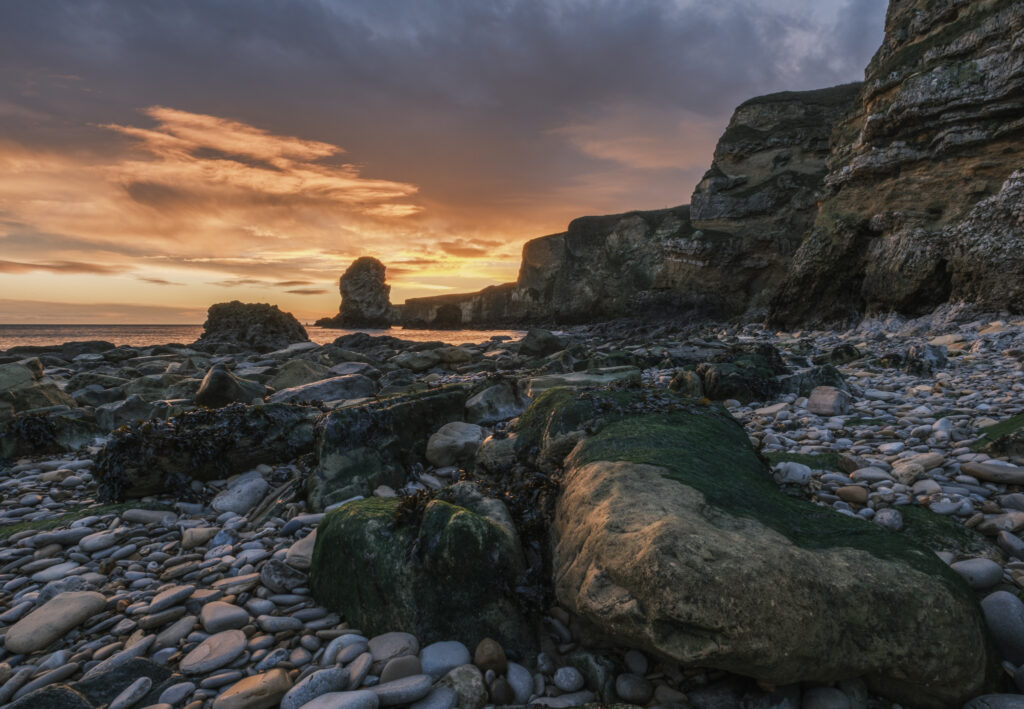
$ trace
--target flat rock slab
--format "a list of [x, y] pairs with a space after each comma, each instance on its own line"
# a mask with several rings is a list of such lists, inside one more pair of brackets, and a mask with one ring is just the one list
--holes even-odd
[[638, 368], [627, 366], [598, 369], [593, 371], [551, 375], [532, 378], [520, 383], [520, 387], [524, 396], [529, 399], [535, 398], [549, 389], [557, 387], [581, 388], [606, 385], [614, 382], [625, 381], [640, 382], [641, 372]]
[[76, 627], [104, 609], [107, 599], [100, 593], [87, 591], [61, 593], [12, 626], [5, 636], [5, 646], [8, 651], [15, 654], [29, 654], [45, 648], [62, 637], [66, 633]]
[[238, 629], [230, 629], [211, 636], [205, 640], [182, 659], [179, 666], [181, 671], [188, 674], [203, 674], [225, 666], [231, 663], [243, 653], [248, 641], [243, 631]]

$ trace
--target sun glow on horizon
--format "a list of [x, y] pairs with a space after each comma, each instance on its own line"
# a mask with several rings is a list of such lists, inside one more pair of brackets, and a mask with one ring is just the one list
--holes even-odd
[[[223, 300], [270, 301], [306, 320], [332, 314], [338, 306], [337, 278], [360, 255], [375, 255], [387, 265], [393, 301], [445, 292], [470, 291], [515, 277], [521, 242], [536, 234], [454, 234], [418, 200], [418, 185], [363, 176], [363, 167], [336, 161], [346, 150], [329, 143], [276, 134], [239, 121], [155, 105], [141, 112], [156, 124], [147, 128], [116, 124], [93, 126], [126, 137], [122, 152], [111, 155], [32, 150], [11, 141], [0, 141], [0, 266], [0, 301], [32, 310], [30, 303], [55, 303], [54, 294], [87, 298], [95, 305], [121, 302], [181, 321]], [[13, 317], [11, 307], [0, 311], [0, 320]], [[39, 314], [55, 310], [46, 305]]]

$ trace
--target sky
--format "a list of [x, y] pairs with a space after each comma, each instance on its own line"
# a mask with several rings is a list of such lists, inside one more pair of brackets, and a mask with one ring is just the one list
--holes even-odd
[[231, 300], [274, 303], [305, 321], [338, 312], [337, 279], [354, 258], [370, 254], [385, 262], [395, 304], [416, 296], [472, 291], [515, 278], [524, 241], [564, 230], [573, 217], [687, 204], [735, 107], [748, 98], [777, 91], [819, 88], [862, 79], [864, 68], [882, 39], [886, 0], [177, 0], [8, 0], [0, 4], [0, 323], [202, 323], [209, 304]]

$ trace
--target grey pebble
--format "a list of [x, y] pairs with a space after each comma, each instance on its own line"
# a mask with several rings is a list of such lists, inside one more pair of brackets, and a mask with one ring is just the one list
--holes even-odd
[[553, 681], [556, 687], [564, 692], [569, 693], [577, 692], [583, 688], [584, 684], [584, 679], [581, 673], [576, 669], [572, 667], [561, 667], [554, 674]]
[[298, 709], [314, 699], [324, 694], [335, 692], [340, 692], [346, 689], [349, 679], [349, 673], [345, 668], [333, 667], [314, 672], [298, 682], [285, 695], [281, 701], [280, 709]]

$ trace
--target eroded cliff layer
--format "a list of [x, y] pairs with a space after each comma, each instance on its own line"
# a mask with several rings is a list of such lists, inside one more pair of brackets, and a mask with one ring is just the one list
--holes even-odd
[[409, 299], [403, 309], [403, 324], [441, 327], [542, 321], [568, 323], [620, 316], [694, 313], [722, 317], [763, 309], [783, 277], [794, 252], [815, 218], [819, 194], [827, 169], [829, 137], [836, 122], [846, 115], [859, 91], [858, 83], [816, 91], [779, 93], [746, 101], [736, 111], [716, 149], [713, 164], [693, 194], [692, 206], [576, 219], [565, 232], [535, 239], [525, 244], [518, 281], [471, 294]]
[[783, 326], [841, 319], [858, 313], [894, 310], [914, 314], [925, 312], [948, 300], [968, 300], [988, 307], [1024, 311], [1024, 225], [1021, 221], [1019, 174], [1024, 158], [1024, 2], [1012, 0], [892, 0], [887, 16], [885, 40], [868, 67], [855, 113], [835, 128], [827, 185], [830, 191], [811, 231], [794, 258], [789, 275], [772, 304], [771, 320]]

